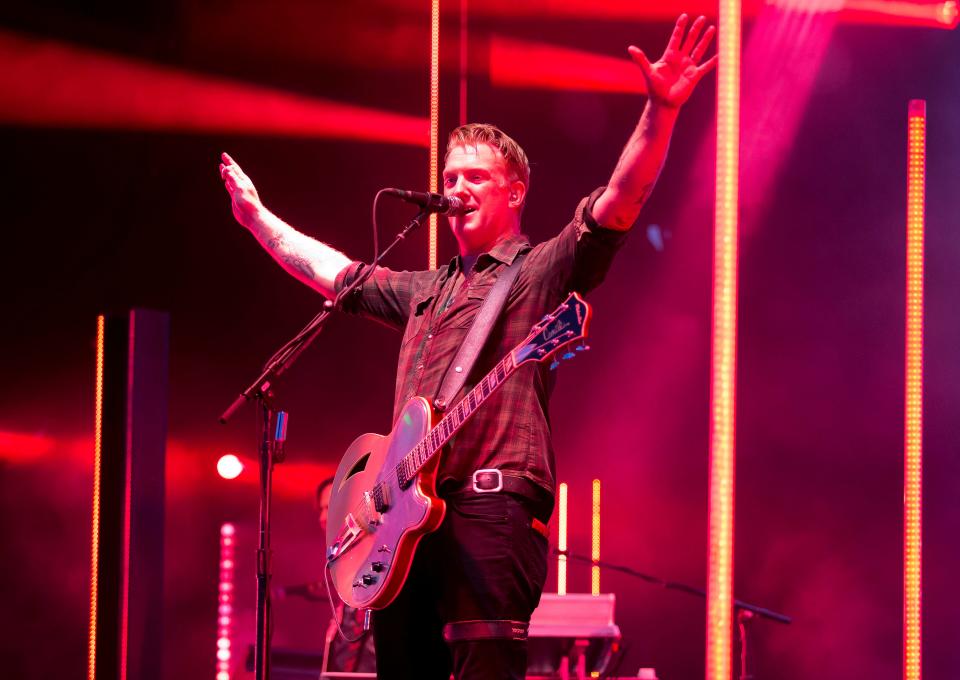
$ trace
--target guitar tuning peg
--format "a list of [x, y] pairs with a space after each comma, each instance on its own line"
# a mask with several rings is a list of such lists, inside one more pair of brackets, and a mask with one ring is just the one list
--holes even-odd
[[575, 348], [576, 351], [588, 351], [590, 348], [590, 346], [586, 344], [580, 344], [582, 345], [577, 345]]
[[559, 367], [560, 363], [559, 361], [555, 359], [550, 365], [549, 368], [550, 370], [554, 370], [558, 367]]
[[568, 360], [573, 358], [576, 356], [574, 352], [568, 351], [562, 355], [562, 359], [564, 360]]

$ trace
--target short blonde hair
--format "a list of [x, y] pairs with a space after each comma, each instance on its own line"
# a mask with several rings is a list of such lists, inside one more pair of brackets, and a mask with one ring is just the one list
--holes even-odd
[[530, 173], [529, 161], [526, 154], [518, 143], [494, 125], [482, 123], [474, 123], [461, 126], [453, 130], [449, 136], [444, 160], [446, 161], [453, 149], [462, 146], [475, 146], [479, 144], [485, 144], [498, 151], [504, 156], [511, 181], [520, 179], [529, 191]]

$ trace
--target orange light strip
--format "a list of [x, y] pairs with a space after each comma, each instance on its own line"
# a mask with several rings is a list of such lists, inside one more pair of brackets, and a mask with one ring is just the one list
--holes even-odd
[[600, 557], [600, 479], [594, 479], [592, 485], [592, 514], [591, 537], [591, 560], [593, 564], [591, 568], [591, 594], [597, 597], [600, 593], [600, 568], [598, 564]]
[[946, 0], [942, 2], [920, 2], [884, 0], [845, 0], [839, 19], [849, 23], [926, 27], [952, 30], [958, 26], [958, 3], [954, 0]]
[[735, 452], [735, 386], [736, 362], [738, 201], [740, 65], [741, 39], [741, 3], [737, 0], [721, 0], [719, 4], [719, 61], [717, 95], [717, 150], [713, 288], [710, 426], [710, 464], [706, 657], [706, 679], [711, 680], [730, 680], [732, 667], [732, 606]]
[[558, 512], [558, 552], [557, 579], [557, 595], [567, 595], [567, 568], [568, 508], [568, 486], [566, 482], [559, 485]]
[[94, 680], [96, 668], [96, 638], [98, 583], [99, 519], [101, 467], [102, 421], [103, 395], [104, 344], [105, 316], [97, 316], [96, 360], [95, 379], [95, 409], [94, 442], [92, 520], [91, 544], [90, 611], [88, 638], [88, 680]]
[[921, 680], [922, 640], [921, 619], [922, 579], [922, 384], [923, 358], [923, 301], [925, 144], [926, 108], [924, 100], [910, 100], [908, 110], [907, 246], [905, 394], [904, 491], [904, 622], [903, 677], [907, 680]]
[[[437, 192], [438, 186], [439, 108], [439, 64], [440, 0], [431, 0], [431, 56], [430, 79], [430, 150], [428, 183], [430, 192]], [[431, 213], [429, 217], [429, 226], [428, 265], [431, 270], [437, 268], [437, 213]]]

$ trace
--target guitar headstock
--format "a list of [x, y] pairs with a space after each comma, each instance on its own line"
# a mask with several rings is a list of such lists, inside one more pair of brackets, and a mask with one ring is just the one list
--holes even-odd
[[[583, 341], [587, 336], [589, 323], [592, 313], [591, 308], [578, 293], [574, 292], [552, 312], [546, 316], [532, 328], [530, 335], [514, 350], [514, 359], [517, 366], [528, 361], [542, 361], [552, 356], [561, 350], [575, 344], [575, 350], [583, 351], [589, 348]], [[576, 353], [567, 350], [562, 358], [572, 358]], [[555, 368], [559, 362], [555, 360], [550, 368]]]

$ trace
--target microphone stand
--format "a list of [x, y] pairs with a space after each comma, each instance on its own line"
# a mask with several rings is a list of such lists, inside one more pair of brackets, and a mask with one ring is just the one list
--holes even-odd
[[[760, 617], [782, 624], [792, 624], [792, 618], [784, 614], [734, 598], [733, 606], [737, 616], [737, 624], [740, 636], [740, 669], [739, 680], [748, 680], [747, 669], [747, 624], [756, 617]], [[578, 562], [587, 563], [612, 571], [617, 571], [669, 590], [676, 590], [705, 600], [707, 595], [704, 590], [678, 582], [672, 582], [647, 574], [626, 566], [600, 561], [595, 561], [590, 558], [554, 548], [554, 555], [565, 555], [569, 560]]]
[[[218, 419], [224, 425], [247, 402], [255, 400], [259, 403], [261, 412], [261, 432], [258, 438], [260, 482], [259, 537], [257, 552], [257, 592], [255, 666], [255, 680], [269, 680], [271, 599], [269, 584], [271, 576], [270, 521], [273, 467], [284, 460], [283, 444], [286, 437], [287, 415], [282, 411], [275, 411], [271, 382], [288, 370], [300, 355], [318, 336], [327, 320], [347, 296], [353, 293], [368, 279], [385, 256], [416, 227], [421, 226], [430, 211], [424, 208], [401, 231], [384, 251], [375, 257], [373, 263], [351, 284], [340, 291], [335, 300], [325, 302], [323, 311], [307, 324], [297, 335], [278, 350], [268, 362], [262, 372], [231, 404]], [[276, 431], [271, 435], [271, 425], [276, 418]]]

